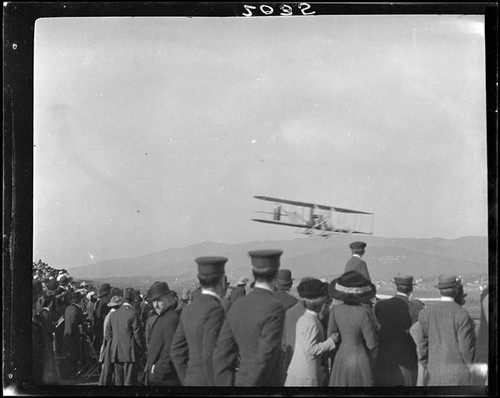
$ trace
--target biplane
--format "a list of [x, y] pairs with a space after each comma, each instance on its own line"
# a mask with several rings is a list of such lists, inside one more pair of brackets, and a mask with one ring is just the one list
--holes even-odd
[[269, 214], [268, 218], [254, 218], [253, 221], [271, 224], [299, 228], [298, 232], [308, 235], [316, 235], [327, 237], [333, 234], [358, 234], [373, 235], [373, 213], [349, 209], [297, 201], [267, 197], [268, 196], [254, 196], [254, 198], [265, 201], [274, 203], [272, 209], [256, 212], [263, 214]]

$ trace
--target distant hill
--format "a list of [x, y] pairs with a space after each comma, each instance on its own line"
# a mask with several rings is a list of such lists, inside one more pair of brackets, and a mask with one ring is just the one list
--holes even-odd
[[230, 280], [235, 279], [242, 275], [251, 276], [250, 261], [247, 251], [261, 249], [274, 248], [284, 250], [280, 267], [291, 269], [295, 278], [306, 276], [331, 277], [340, 275], [351, 254], [348, 246], [351, 241], [362, 240], [368, 244], [364, 258], [367, 263], [372, 280], [387, 280], [399, 273], [407, 273], [419, 277], [448, 273], [467, 274], [488, 271], [488, 238], [473, 236], [452, 239], [433, 238], [429, 239], [397, 238], [387, 238], [368, 236], [346, 236], [338, 235], [326, 239], [319, 237], [301, 238], [285, 241], [256, 241], [232, 245], [210, 242], [195, 244], [185, 248], [170, 249], [134, 258], [113, 259], [76, 267], [70, 269], [71, 275], [77, 278], [89, 278], [96, 279], [112, 277], [138, 277], [182, 276], [186, 278], [196, 277], [195, 257], [216, 255], [228, 257], [226, 271]]

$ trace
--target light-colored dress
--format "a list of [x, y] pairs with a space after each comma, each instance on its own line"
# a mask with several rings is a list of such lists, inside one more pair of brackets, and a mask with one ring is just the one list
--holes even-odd
[[287, 377], [285, 382], [285, 386], [322, 386], [327, 375], [321, 364], [321, 356], [325, 353], [335, 348], [335, 344], [332, 338], [324, 339], [324, 333], [323, 328], [316, 312], [306, 310], [304, 314], [298, 320], [296, 326], [295, 346]]

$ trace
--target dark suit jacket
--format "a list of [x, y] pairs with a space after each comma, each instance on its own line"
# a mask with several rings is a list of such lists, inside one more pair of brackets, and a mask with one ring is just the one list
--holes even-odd
[[388, 385], [394, 385], [415, 386], [417, 381], [417, 360], [416, 345], [409, 332], [412, 322], [410, 310], [409, 300], [407, 296], [397, 295], [390, 299], [379, 301], [375, 306], [375, 314], [380, 326], [378, 333], [379, 345], [377, 361], [377, 365], [375, 371], [376, 384], [381, 386]]
[[[221, 330], [214, 353], [214, 366], [216, 385], [221, 386], [268, 386], [279, 385], [281, 379], [278, 365], [281, 349], [285, 312], [283, 305], [277, 300], [274, 293], [265, 289], [255, 288], [250, 294], [237, 300], [231, 307]], [[235, 375], [238, 355], [241, 359], [239, 370]]]
[[139, 320], [138, 315], [135, 309], [129, 305], [123, 304], [119, 309], [111, 313], [106, 328], [105, 336], [107, 341], [111, 340], [111, 347], [110, 351], [112, 363], [120, 362], [121, 363], [135, 363], [139, 361], [140, 356], [140, 352], [144, 350], [145, 346]]
[[464, 385], [469, 385], [471, 381], [468, 367], [473, 361], [475, 345], [475, 335], [474, 324], [468, 312], [455, 302], [446, 302], [442, 301], [422, 310], [419, 315], [419, 320], [421, 327], [422, 335], [418, 342], [419, 348], [419, 360], [427, 370], [429, 378], [428, 386]]
[[277, 290], [276, 295], [277, 300], [281, 302], [285, 309], [285, 312], [289, 309], [293, 307], [298, 301], [298, 299], [291, 295], [287, 292], [282, 290]]
[[[146, 369], [147, 371], [147, 384], [164, 385], [180, 385], [180, 381], [171, 358], [171, 346], [175, 332], [179, 323], [179, 314], [172, 308], [170, 308], [160, 315], [150, 318], [152, 323], [148, 344], [147, 363]], [[154, 364], [154, 372], [151, 371]]]
[[353, 256], [346, 264], [344, 272], [352, 271], [356, 271], [363, 275], [364, 276], [369, 280], [371, 281], [366, 262], [360, 258]]
[[216, 344], [219, 333], [225, 318], [225, 313], [222, 304], [216, 297], [205, 294], [201, 294], [197, 300], [186, 307], [182, 313], [179, 325], [175, 334], [171, 349], [171, 356], [183, 385], [188, 386], [211, 386], [215, 385], [213, 366], [213, 351]]

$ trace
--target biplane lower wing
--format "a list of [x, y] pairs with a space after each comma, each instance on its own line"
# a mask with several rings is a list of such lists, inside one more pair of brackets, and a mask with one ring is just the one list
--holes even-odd
[[254, 221], [265, 223], [273, 224], [277, 225], [290, 226], [300, 228], [310, 228], [310, 226], [303, 224], [290, 223], [272, 220], [256, 219], [251, 219]]
[[372, 232], [367, 232], [345, 229], [342, 228], [326, 230], [316, 227], [304, 224], [291, 223], [273, 220], [256, 219], [252, 219], [253, 221], [271, 224], [278, 225], [295, 227], [299, 228], [303, 228], [312, 233], [314, 231], [325, 234], [357, 234], [372, 235]]
[[341, 213], [362, 214], [374, 214], [367, 212], [354, 210], [342, 208], [315, 204], [311, 203], [282, 199], [275, 198], [264, 196], [254, 196], [254, 198], [266, 201], [269, 201], [277, 203], [281, 203], [296, 206], [321, 209], [322, 210], [329, 210], [336, 211]]

